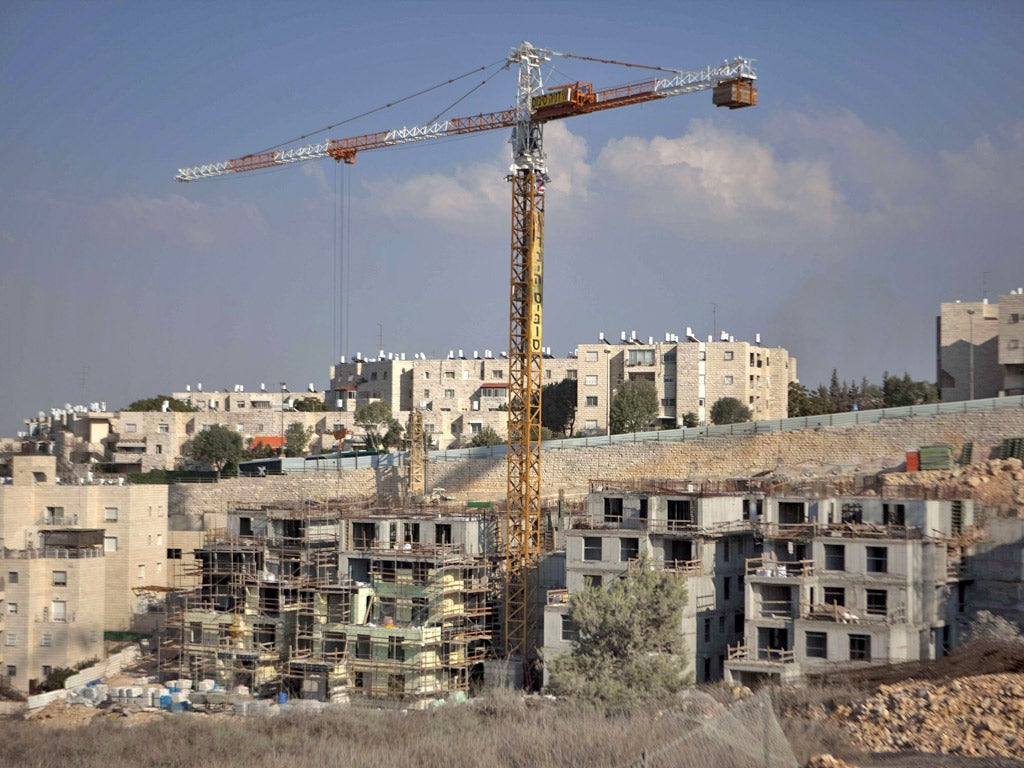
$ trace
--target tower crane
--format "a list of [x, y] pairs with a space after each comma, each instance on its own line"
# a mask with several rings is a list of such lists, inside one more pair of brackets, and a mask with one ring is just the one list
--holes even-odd
[[509, 329], [507, 496], [504, 538], [505, 594], [504, 631], [506, 658], [527, 661], [532, 653], [529, 615], [535, 588], [532, 573], [541, 550], [541, 418], [545, 183], [549, 181], [543, 144], [543, 126], [550, 121], [711, 89], [715, 106], [734, 109], [757, 105], [756, 75], [750, 59], [734, 58], [716, 66], [689, 72], [650, 67], [665, 76], [596, 91], [591, 83], [577, 82], [545, 88], [542, 78], [542, 66], [556, 56], [617, 64], [622, 63], [560, 53], [523, 42], [508, 54], [506, 68], [518, 68], [518, 86], [515, 107], [501, 111], [435, 121], [431, 123], [254, 154], [230, 160], [180, 169], [175, 179], [186, 182], [328, 158], [354, 164], [358, 152], [512, 127], [512, 161], [507, 178], [512, 188], [512, 220]]

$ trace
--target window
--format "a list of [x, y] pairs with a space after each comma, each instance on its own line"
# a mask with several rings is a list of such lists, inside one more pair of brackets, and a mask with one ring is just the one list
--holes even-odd
[[594, 407], [598, 406], [598, 396], [586, 396], [585, 404], [590, 407]]
[[567, 614], [561, 614], [561, 637], [562, 641], [573, 642], [577, 641], [579, 636], [578, 631], [576, 627]]
[[589, 419], [585, 421], [585, 429], [589, 430], [593, 430], [598, 428], [598, 424], [597, 420]]
[[236, 424], [236, 431], [239, 433], [244, 433], [245, 429], [244, 424], [240, 423]]
[[429, 617], [429, 606], [426, 598], [412, 598], [411, 615], [411, 622], [417, 624], [423, 624], [427, 622]]
[[867, 573], [887, 573], [887, 548], [883, 546], [866, 546]]
[[887, 590], [866, 589], [866, 610], [869, 615], [887, 616]]
[[669, 530], [674, 530], [695, 523], [691, 501], [688, 499], [671, 499], [667, 501], [667, 514]]
[[40, 644], [41, 647], [52, 647], [53, 639], [52, 634], [46, 633], [41, 635]]
[[9, 584], [17, 584], [19, 581], [19, 573], [15, 571], [10, 571], [7, 575], [7, 580]]
[[67, 571], [52, 571], [52, 584], [55, 586], [67, 586]]
[[825, 552], [825, 570], [834, 571], [845, 571], [845, 545], [837, 544], [826, 544], [824, 548]]
[[602, 539], [599, 537], [584, 537], [583, 542], [583, 559], [586, 561], [600, 561], [602, 556]]
[[7, 614], [18, 614], [18, 604], [15, 602], [7, 602]]
[[178, 560], [182, 559], [182, 549], [178, 548], [168, 548], [166, 552], [166, 558], [170, 560], [174, 559]]
[[60, 506], [48, 506], [46, 509], [46, 523], [60, 525], [65, 523], [64, 507]]
[[871, 661], [871, 637], [868, 635], [859, 635], [851, 634], [849, 637], [849, 656], [850, 660], [860, 660]]
[[578, 373], [577, 369], [567, 369], [566, 374], [566, 378], [573, 380], [576, 380], [578, 377]]
[[444, 372], [444, 378], [447, 379], [455, 379], [455, 371], [453, 370], [447, 370], [445, 371]]
[[105, 507], [104, 514], [104, 522], [117, 522], [119, 510], [115, 507]]
[[51, 620], [55, 622], [67, 622], [67, 605], [66, 601], [53, 600], [55, 601], [51, 601]]
[[661, 405], [664, 407], [675, 407], [676, 403], [676, 398], [661, 398]]
[[585, 386], [598, 386], [598, 375], [586, 375], [585, 378]]
[[425, 398], [429, 398], [430, 396], [430, 390], [429, 388], [425, 388], [424, 390], [423, 388], [423, 397]]
[[728, 361], [732, 361], [734, 358], [734, 352], [732, 351], [728, 351], [724, 352], [723, 360]]
[[597, 351], [585, 351], [585, 362], [597, 362], [598, 358], [598, 354]]
[[639, 538], [622, 538], [620, 541], [620, 562], [627, 562], [639, 558]]
[[883, 504], [883, 521], [885, 525], [901, 526], [905, 525], [905, 504], [888, 504]]
[[159, 444], [158, 444], [154, 446], [154, 450], [156, 454], [161, 455], [159, 454], [163, 454], [163, 446]]
[[620, 497], [606, 497], [604, 500], [604, 523], [616, 524], [621, 523], [623, 515], [623, 499]]
[[584, 587], [588, 589], [597, 589], [602, 587], [602, 578], [600, 575], [590, 574], [584, 574], [583, 579]]
[[17, 667], [14, 665], [7, 665], [6, 669], [8, 677], [12, 678], [16, 677], [17, 673]]
[[118, 552], [118, 540], [116, 536], [104, 536], [104, 552]]
[[651, 349], [632, 349], [628, 351], [627, 365], [634, 366], [652, 366], [655, 362], [655, 350]]
[[405, 661], [405, 650], [403, 646], [403, 641], [401, 637], [389, 636], [388, 639], [388, 659], [403, 662]]
[[492, 377], [496, 380], [500, 380], [504, 378], [504, 369], [492, 369]]
[[483, 424], [480, 422], [470, 422], [470, 430], [471, 434], [477, 434], [481, 433]]
[[201, 644], [203, 640], [203, 630], [201, 622], [190, 622], [189, 627], [189, 637], [188, 642], [192, 644]]
[[16, 633], [7, 632], [5, 638], [5, 646], [17, 646], [17, 637]]
[[137, 580], [145, 580], [145, 564], [137, 564]]
[[1007, 346], [1009, 350], [1015, 350], [1019, 348], [1019, 340], [1015, 339], [1009, 339]]
[[723, 582], [723, 600], [731, 600], [731, 577], [724, 577]]
[[705, 361], [706, 359], [706, 351], [704, 350], [700, 350], [698, 354], [698, 360], [701, 361]]
[[505, 397], [507, 390], [505, 387], [485, 387], [481, 387], [481, 397]]
[[823, 591], [824, 601], [826, 605], [830, 606], [834, 605], [845, 606], [845, 589], [841, 587], [824, 587]]
[[734, 621], [733, 630], [735, 634], [742, 634], [744, 629], [744, 613], [740, 611], [734, 614]]
[[1020, 317], [1019, 313], [1011, 313], [1009, 317], [1009, 323], [1014, 324], [1020, 322]]
[[731, 548], [729, 539], [724, 539], [722, 543], [723, 543], [723, 562], [729, 562], [731, 555]]
[[703, 638], [705, 643], [710, 642], [711, 637], [711, 633], [712, 623], [710, 618], [705, 618], [704, 621], [703, 634]]
[[455, 390], [453, 389], [445, 389], [444, 392], [444, 397], [449, 399], [453, 399], [455, 396]]
[[125, 433], [133, 433], [137, 432], [137, 424], [126, 424], [125, 429]]
[[370, 635], [362, 635], [357, 635], [356, 642], [356, 650], [355, 657], [358, 659], [370, 659]]
[[723, 383], [726, 385], [731, 385], [734, 383], [734, 379], [733, 375], [725, 375], [723, 378]]
[[808, 631], [805, 636], [806, 640], [806, 656], [810, 658], [827, 658], [827, 634], [824, 632], [812, 632]]
[[169, 434], [169, 423], [160, 423], [158, 426], [158, 432], [162, 434]]

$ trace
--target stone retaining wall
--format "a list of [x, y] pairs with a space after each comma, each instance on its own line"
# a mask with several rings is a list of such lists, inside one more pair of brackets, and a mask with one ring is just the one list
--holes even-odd
[[[560, 489], [570, 497], [585, 494], [591, 480], [643, 481], [664, 478], [698, 480], [749, 476], [768, 471], [798, 477], [807, 473], [820, 475], [871, 472], [903, 466], [906, 452], [931, 444], [953, 444], [956, 457], [965, 442], [973, 442], [975, 462], [995, 456], [1004, 438], [1024, 436], [1024, 408], [994, 411], [896, 419], [868, 425], [824, 428], [743, 436], [721, 436], [686, 442], [621, 444], [607, 446], [545, 451], [542, 461], [542, 482], [545, 496], [555, 497]], [[373, 496], [383, 505], [400, 498], [404, 469], [392, 468], [234, 479], [212, 484], [177, 484], [170, 488], [169, 507], [173, 528], [199, 530], [209, 526], [236, 505]], [[506, 492], [506, 465], [503, 457], [432, 462], [427, 467], [426, 488], [441, 487], [458, 500], [502, 500]]]

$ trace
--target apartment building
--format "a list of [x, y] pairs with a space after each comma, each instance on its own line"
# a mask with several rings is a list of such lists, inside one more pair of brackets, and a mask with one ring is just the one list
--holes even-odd
[[761, 554], [747, 561], [745, 585], [745, 630], [742, 644], [730, 648], [725, 680], [748, 685], [768, 679], [790, 682], [807, 674], [851, 665], [932, 659], [944, 655], [960, 641], [960, 626], [970, 603], [973, 578], [967, 571], [967, 554], [979, 537], [974, 524], [974, 507], [971, 501], [885, 500], [875, 496], [824, 499], [767, 498], [764, 518], [753, 525], [763, 544]]
[[754, 554], [754, 533], [748, 521], [751, 509], [757, 509], [758, 500], [738, 494], [726, 495], [705, 494], [689, 484], [664, 481], [630, 486], [601, 484], [589, 493], [586, 514], [572, 521], [571, 528], [565, 531], [565, 589], [548, 590], [543, 616], [543, 643], [545, 660], [570, 652], [576, 631], [568, 617], [570, 595], [585, 589], [603, 588], [644, 559], [656, 568], [677, 574], [686, 580], [687, 598], [681, 630], [687, 646], [690, 678], [699, 683], [721, 679], [730, 644], [738, 643], [743, 636], [744, 614], [743, 585], [746, 558]]
[[[189, 441], [199, 432], [214, 425], [220, 425], [239, 432], [245, 444], [261, 438], [279, 441], [290, 424], [297, 422], [314, 431], [308, 450], [315, 453], [336, 450], [339, 444], [333, 433], [344, 426], [351, 430], [353, 421], [323, 410], [324, 393], [250, 392], [239, 386], [229, 392], [177, 392], [169, 397], [198, 409], [185, 412], [172, 410], [136, 411], [106, 411], [104, 402], [89, 408], [54, 409], [53, 413], [26, 420], [26, 439], [42, 441], [57, 458], [62, 476], [86, 478], [93, 467], [99, 466], [109, 475], [185, 468], [184, 450]], [[297, 410], [303, 400], [321, 407], [319, 411]]]
[[[358, 359], [333, 365], [331, 371], [331, 388], [335, 413], [351, 416], [357, 408], [372, 402], [384, 402], [399, 421], [404, 422], [414, 407], [424, 411], [424, 434], [435, 448], [443, 449], [467, 444], [475, 434], [489, 427], [503, 437], [507, 432], [507, 415], [509, 360], [487, 351], [482, 356], [476, 351], [468, 358], [453, 351], [447, 358], [429, 359], [418, 355], [410, 360], [392, 355], [369, 360]], [[576, 358], [545, 357], [543, 379], [545, 384], [577, 377]]]
[[346, 503], [238, 509], [228, 514], [228, 528], [197, 551], [199, 586], [185, 595], [180, 613], [172, 620], [180, 640], [168, 653], [168, 674], [198, 680], [212, 677], [222, 686], [246, 685], [255, 692], [282, 692], [309, 699], [417, 706], [467, 689], [483, 676], [482, 662], [490, 647], [492, 621], [486, 548], [493, 549], [488, 527], [475, 515], [376, 511]]
[[940, 313], [937, 319], [937, 377], [942, 401], [952, 401], [1024, 394], [1024, 289], [1017, 289], [1009, 294], [1000, 296], [997, 304], [990, 304], [987, 299], [980, 302], [945, 302], [940, 305]]
[[168, 540], [167, 487], [154, 485], [64, 484], [57, 477], [56, 456], [31, 454], [13, 456], [11, 482], [0, 486], [0, 576], [5, 576], [2, 596], [4, 644], [1, 653], [16, 687], [27, 689], [29, 681], [45, 679], [47, 668], [65, 667], [103, 655], [102, 632], [148, 628], [162, 601], [161, 591], [169, 582], [166, 568]]
[[693, 414], [698, 424], [709, 424], [711, 407], [722, 397], [733, 397], [750, 409], [753, 420], [785, 418], [788, 414], [788, 384], [797, 380], [796, 360], [782, 347], [771, 348], [731, 339], [703, 342], [691, 337], [680, 342], [670, 335], [665, 342], [622, 340], [618, 343], [581, 344], [577, 350], [578, 376], [577, 427], [590, 434], [605, 433], [608, 427], [611, 402], [622, 383], [632, 380], [646, 380], [654, 383], [659, 399], [658, 425], [667, 428], [682, 427], [686, 414]]

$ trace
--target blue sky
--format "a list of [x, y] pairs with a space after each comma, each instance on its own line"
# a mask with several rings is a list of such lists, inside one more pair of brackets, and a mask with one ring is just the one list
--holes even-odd
[[[0, 396], [0, 434], [11, 435], [27, 415], [69, 402], [105, 401], [111, 407], [201, 381], [207, 389], [285, 381], [326, 387], [329, 365], [342, 353], [386, 351], [444, 355], [450, 348], [503, 350], [507, 345], [509, 236], [508, 137], [505, 131], [360, 155], [354, 167], [330, 161], [185, 185], [172, 180], [178, 167], [232, 158], [317, 131], [478, 67], [495, 65], [522, 39], [563, 52], [694, 70], [739, 55], [756, 59], [761, 103], [755, 110], [715, 110], [705, 92], [568, 120], [548, 127], [545, 341], [558, 355], [602, 332], [636, 331], [640, 337], [717, 329], [790, 348], [805, 384], [816, 385], [837, 368], [842, 379], [880, 379], [884, 370], [934, 379], [935, 315], [942, 300], [994, 298], [1024, 283], [1024, 88], [1021, 84], [1024, 3], [775, 3], [464, 2], [328, 3], [13, 2], [0, 5]], [[326, 133], [342, 137], [429, 120], [484, 78], [476, 74], [457, 84]], [[581, 79], [606, 88], [641, 78], [642, 72], [580, 61], [557, 60], [547, 82]], [[514, 73], [500, 72], [445, 114], [468, 115], [505, 108], [515, 99]]]

